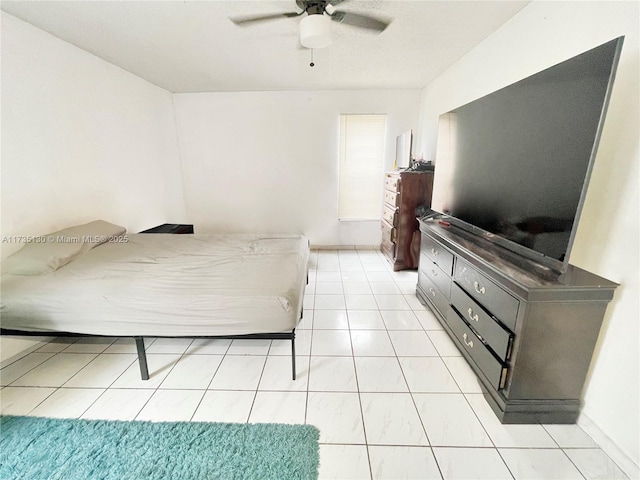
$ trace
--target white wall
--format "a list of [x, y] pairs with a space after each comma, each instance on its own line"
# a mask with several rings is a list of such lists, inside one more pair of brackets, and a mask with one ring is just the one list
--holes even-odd
[[605, 434], [621, 452], [612, 452], [627, 470], [637, 475], [639, 458], [639, 335], [638, 319], [639, 303], [639, 226], [638, 209], [639, 159], [638, 138], [640, 111], [638, 93], [640, 65], [638, 19], [640, 15], [638, 2], [533, 2], [423, 90], [418, 148], [427, 152], [426, 158], [434, 158], [438, 115], [621, 35], [626, 35], [614, 88], [588, 194], [571, 256], [571, 263], [621, 284], [607, 312], [585, 391], [582, 424], [592, 424], [597, 432]]
[[[168, 221], [181, 222], [186, 220], [186, 214], [172, 101], [170, 93], [7, 14], [2, 11], [2, 59], [1, 236], [42, 234], [100, 218], [124, 226], [133, 232]], [[28, 346], [29, 342], [2, 338], [2, 359]], [[3, 258], [20, 248], [19, 244], [2, 243]]]
[[337, 216], [338, 175], [337, 166], [339, 115], [347, 113], [387, 113], [386, 169], [392, 169], [395, 147], [395, 137], [404, 131], [417, 128], [420, 99], [420, 90], [383, 91], [318, 91], [175, 94], [176, 113], [189, 213], [197, 232], [205, 233], [218, 232], [293, 232], [306, 234], [314, 245], [375, 245], [381, 243], [380, 221], [338, 222]]

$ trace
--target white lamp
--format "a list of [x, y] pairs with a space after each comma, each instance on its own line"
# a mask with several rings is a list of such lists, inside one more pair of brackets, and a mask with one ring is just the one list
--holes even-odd
[[304, 47], [312, 49], [322, 48], [331, 44], [331, 21], [329, 17], [322, 14], [312, 14], [303, 18], [300, 23], [300, 42]]

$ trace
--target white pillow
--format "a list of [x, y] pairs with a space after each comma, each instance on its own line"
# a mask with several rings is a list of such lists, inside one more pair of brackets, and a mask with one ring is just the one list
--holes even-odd
[[34, 238], [34, 241], [28, 243], [17, 252], [2, 261], [2, 274], [25, 275], [43, 275], [54, 271], [65, 265], [83, 253], [101, 244], [126, 233], [126, 228], [102, 220], [98, 220], [89, 223], [72, 227]]

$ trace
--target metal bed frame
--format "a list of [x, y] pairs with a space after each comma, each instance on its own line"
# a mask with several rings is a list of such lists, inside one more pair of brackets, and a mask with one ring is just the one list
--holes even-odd
[[[118, 338], [134, 338], [136, 343], [138, 359], [142, 380], [149, 380], [148, 366], [143, 336], [135, 336], [97, 335], [68, 332], [24, 331], [0, 328], [0, 335], [14, 336], [77, 337], [95, 337]], [[292, 379], [296, 381], [295, 340], [295, 328], [290, 332], [252, 334], [236, 335], [214, 336], [153, 336], [153, 338], [183, 338], [206, 339], [251, 339], [284, 340], [291, 340], [292, 364]]]

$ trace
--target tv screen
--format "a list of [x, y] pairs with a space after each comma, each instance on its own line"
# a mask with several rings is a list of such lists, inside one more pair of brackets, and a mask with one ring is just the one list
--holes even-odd
[[432, 209], [446, 215], [452, 223], [481, 235], [505, 247], [560, 270], [565, 270], [596, 151], [623, 38], [620, 37], [440, 116]]

